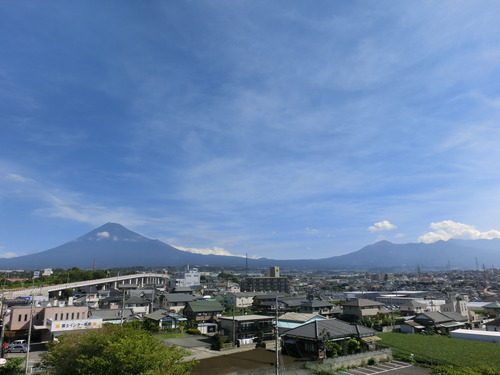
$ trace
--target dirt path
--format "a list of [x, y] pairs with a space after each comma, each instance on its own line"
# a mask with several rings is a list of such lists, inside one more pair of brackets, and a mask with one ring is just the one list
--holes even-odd
[[[236, 353], [218, 356], [201, 360], [198, 365], [193, 368], [192, 375], [221, 375], [233, 373], [239, 371], [258, 369], [274, 369], [275, 357], [275, 353], [276, 352], [264, 349], [252, 349], [254, 350], [243, 351]], [[285, 366], [300, 363], [298, 359], [286, 356], [281, 356], [280, 359], [284, 362], [281, 364]]]

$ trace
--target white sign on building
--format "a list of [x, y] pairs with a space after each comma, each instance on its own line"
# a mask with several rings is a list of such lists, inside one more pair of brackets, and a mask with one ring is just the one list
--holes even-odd
[[69, 331], [99, 328], [102, 328], [102, 318], [87, 318], [89, 319], [73, 320], [57, 320], [47, 319], [47, 326], [51, 332]]

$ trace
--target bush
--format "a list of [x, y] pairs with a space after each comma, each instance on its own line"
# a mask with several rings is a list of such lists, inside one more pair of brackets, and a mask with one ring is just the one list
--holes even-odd
[[220, 351], [222, 349], [224, 344], [227, 340], [227, 336], [222, 336], [218, 334], [217, 334], [213, 336], [213, 338], [214, 342], [211, 345], [211, 349]]
[[193, 335], [197, 335], [201, 334], [201, 331], [196, 328], [190, 328], [186, 330], [186, 333], [189, 334]]
[[19, 357], [15, 358], [12, 358], [8, 360], [4, 366], [0, 367], [0, 375], [12, 375], [19, 374], [21, 369], [21, 365], [24, 361], [24, 357]]
[[371, 357], [368, 361], [367, 364], [371, 366], [376, 365], [378, 365], [378, 360], [375, 358]]
[[334, 358], [338, 357], [341, 353], [342, 351], [342, 347], [338, 344], [334, 342], [326, 342], [325, 345], [326, 356], [329, 358]]

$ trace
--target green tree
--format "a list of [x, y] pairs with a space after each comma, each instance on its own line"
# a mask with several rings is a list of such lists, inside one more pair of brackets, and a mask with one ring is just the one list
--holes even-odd
[[107, 325], [100, 329], [89, 330], [62, 336], [59, 342], [50, 343], [47, 352], [42, 355], [41, 364], [50, 369], [50, 374], [59, 375], [186, 375], [190, 373], [191, 367], [195, 365], [195, 361], [184, 362], [184, 358], [187, 353], [184, 349], [176, 346], [163, 344], [148, 332], [133, 326], [123, 326]]
[[21, 366], [24, 361], [24, 358], [20, 357], [16, 357], [18, 358], [12, 358], [8, 360], [4, 366], [0, 367], [0, 375], [12, 375], [19, 374], [21, 370]]

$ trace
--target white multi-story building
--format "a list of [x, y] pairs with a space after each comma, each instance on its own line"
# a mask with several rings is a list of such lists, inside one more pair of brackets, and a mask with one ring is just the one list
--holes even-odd
[[188, 287], [198, 285], [200, 285], [200, 277], [201, 275], [197, 268], [192, 268], [194, 269], [189, 270], [183, 274], [181, 278], [177, 278], [175, 282], [175, 286]]

